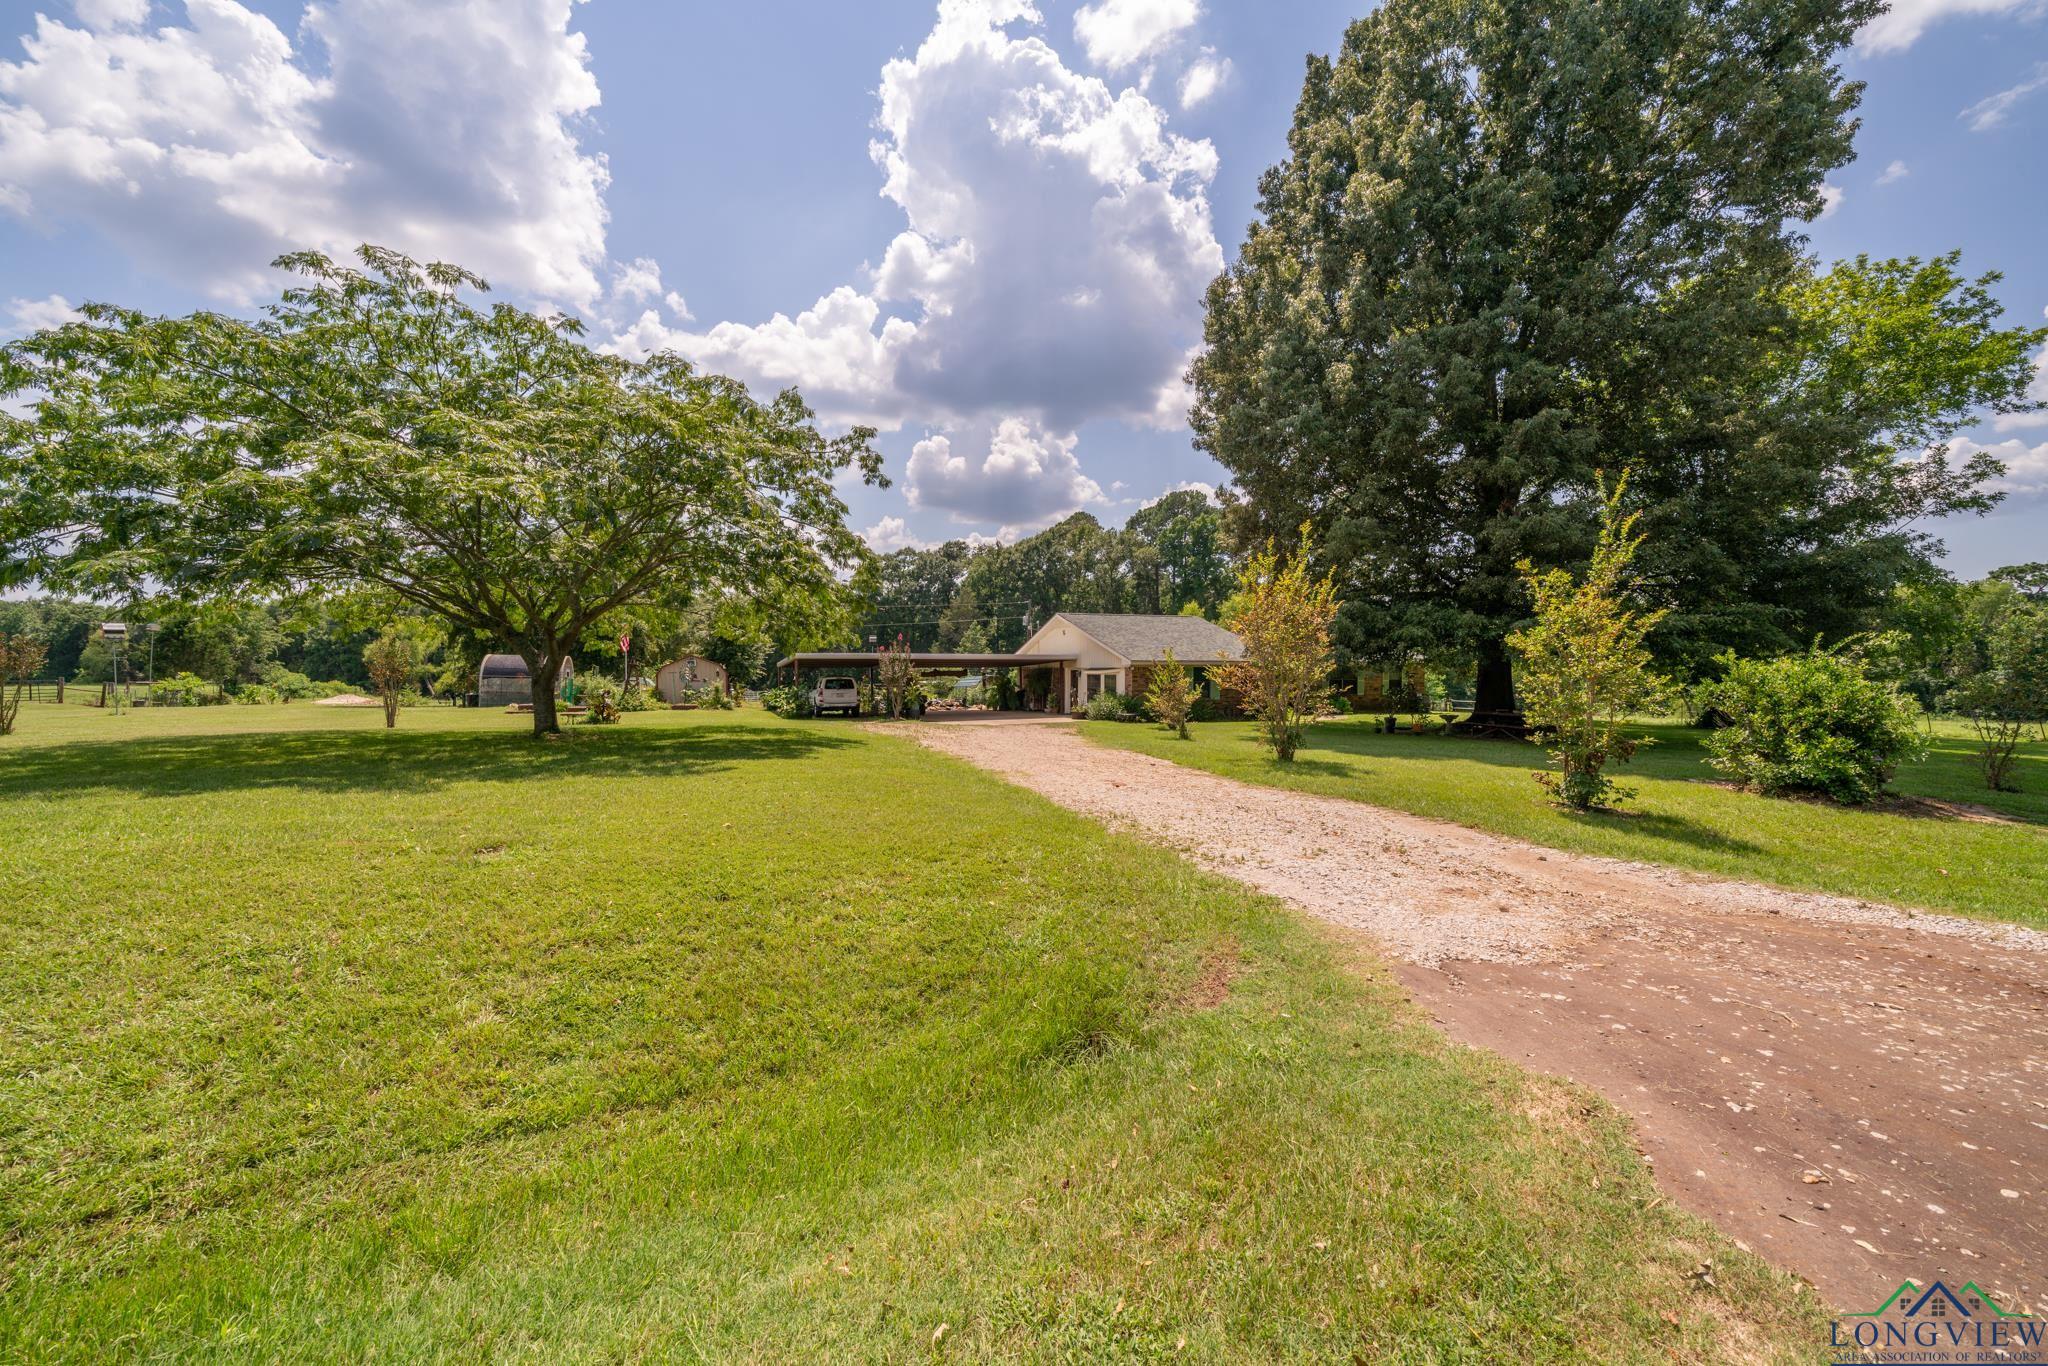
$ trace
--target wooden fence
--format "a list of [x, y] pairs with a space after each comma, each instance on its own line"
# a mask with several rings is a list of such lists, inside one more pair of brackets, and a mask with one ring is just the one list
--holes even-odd
[[[38, 681], [23, 684], [23, 700], [31, 702], [107, 707], [113, 702], [116, 690], [112, 683], [77, 683], [60, 680]], [[124, 683], [118, 688], [123, 705], [148, 705], [151, 700], [151, 689], [147, 683]], [[178, 698], [182, 696], [160, 686], [155, 692], [158, 705], [180, 705]], [[215, 684], [205, 696], [205, 704], [210, 705], [221, 699], [221, 689]]]

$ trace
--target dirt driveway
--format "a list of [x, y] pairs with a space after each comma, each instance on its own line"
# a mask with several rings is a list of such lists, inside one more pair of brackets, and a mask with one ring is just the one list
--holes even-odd
[[1595, 1088], [1632, 1116], [1666, 1192], [1760, 1254], [1807, 1277], [1838, 1308], [1874, 1308], [1904, 1278], [1978, 1282], [2007, 1309], [2048, 1308], [2048, 1224], [2041, 1205], [2048, 1168], [2048, 935], [1550, 850], [1360, 803], [1253, 786], [1082, 740], [1069, 725], [997, 724], [918, 727], [919, 742], [969, 760], [1073, 809], [1178, 848], [1200, 863], [1383, 942], [1403, 983], [1454, 1037]]

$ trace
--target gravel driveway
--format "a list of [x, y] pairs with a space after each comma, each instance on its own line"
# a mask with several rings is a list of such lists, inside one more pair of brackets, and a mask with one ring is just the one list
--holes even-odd
[[1904, 1278], [1978, 1282], [2008, 1309], [2040, 1303], [2048, 1266], [2048, 1223], [2040, 1206], [2048, 1163], [2048, 934], [1562, 852], [1360, 803], [1251, 785], [1083, 740], [1070, 724], [1011, 720], [916, 727], [918, 742], [977, 764], [1075, 810], [1176, 848], [1199, 863], [1380, 941], [1404, 984], [1453, 1036], [1594, 1088], [1632, 1116], [1666, 1192], [1756, 1251], [1805, 1276], [1837, 1307], [1872, 1308]]

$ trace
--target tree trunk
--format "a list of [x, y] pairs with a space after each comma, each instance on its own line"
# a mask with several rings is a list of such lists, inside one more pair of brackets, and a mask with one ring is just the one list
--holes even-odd
[[387, 730], [394, 728], [400, 703], [399, 695], [396, 690], [386, 689], [383, 698], [383, 704]]
[[560, 655], [551, 652], [523, 656], [527, 662], [531, 679], [532, 712], [535, 737], [561, 733], [557, 710], [556, 683], [560, 670], [561, 660]]
[[1474, 708], [1476, 713], [1513, 712], [1517, 710], [1514, 693], [1513, 664], [1503, 641], [1491, 640], [1482, 643], [1478, 649]]

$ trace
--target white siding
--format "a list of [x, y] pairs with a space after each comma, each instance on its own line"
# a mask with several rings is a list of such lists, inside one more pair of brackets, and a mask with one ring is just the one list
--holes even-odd
[[1100, 669], [1125, 669], [1129, 661], [1111, 651], [1056, 614], [1051, 620], [1018, 649], [1018, 653], [1026, 655], [1038, 654], [1062, 656], [1075, 659], [1074, 669], [1081, 671]]

